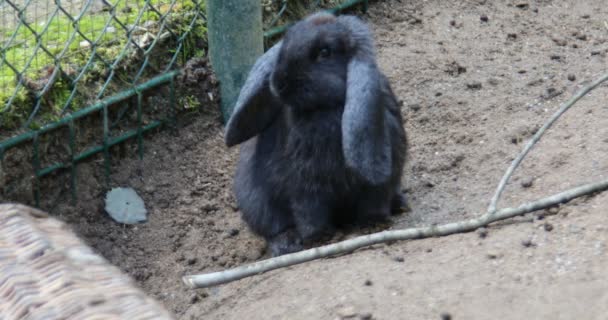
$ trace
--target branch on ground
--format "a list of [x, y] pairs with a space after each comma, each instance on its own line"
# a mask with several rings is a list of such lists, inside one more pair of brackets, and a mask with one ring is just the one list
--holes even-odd
[[486, 214], [478, 218], [435, 226], [386, 231], [358, 237], [337, 243], [306, 250], [269, 259], [243, 266], [223, 271], [197, 275], [190, 275], [183, 277], [184, 284], [193, 289], [208, 287], [234, 281], [269, 271], [294, 265], [314, 260], [351, 252], [360, 248], [386, 242], [444, 236], [457, 233], [469, 232], [488, 225], [494, 222], [507, 219], [567, 202], [575, 198], [608, 189], [608, 179], [601, 182], [590, 184], [579, 187], [513, 208], [508, 208]]
[[555, 114], [536, 132], [532, 138], [524, 147], [522, 151], [511, 164], [502, 178], [495, 192], [487, 211], [489, 213], [496, 211], [496, 207], [501, 195], [505, 188], [511, 176], [524, 158], [540, 139], [543, 134], [552, 126], [554, 122], [584, 96], [591, 91], [604, 82], [608, 80], [608, 72], [590, 84], [584, 87], [579, 91], [569, 100], [565, 102]]

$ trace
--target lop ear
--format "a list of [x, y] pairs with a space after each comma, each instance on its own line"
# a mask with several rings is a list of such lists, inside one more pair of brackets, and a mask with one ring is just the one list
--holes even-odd
[[228, 147], [236, 145], [249, 139], [258, 134], [271, 124], [280, 111], [281, 106], [279, 102], [271, 93], [269, 83], [271, 74], [275, 67], [278, 57], [282, 41], [276, 44], [259, 58], [252, 68], [241, 90], [232, 114], [227, 122], [225, 136], [225, 142]]
[[347, 76], [346, 100], [342, 118], [342, 136], [343, 148], [346, 164], [357, 172], [370, 183], [377, 185], [387, 182], [391, 178], [392, 168], [392, 162], [391, 139], [386, 121], [385, 92], [385, 82], [376, 64], [371, 33], [365, 24], [356, 17], [341, 16], [339, 21], [350, 30], [353, 46], [355, 51], [348, 65]]

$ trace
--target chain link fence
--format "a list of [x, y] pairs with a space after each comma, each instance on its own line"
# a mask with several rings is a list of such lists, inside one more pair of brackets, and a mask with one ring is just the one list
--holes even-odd
[[[185, 108], [199, 107], [191, 97], [176, 97], [174, 80], [185, 63], [193, 58], [207, 56], [206, 0], [0, 0], [0, 184], [0, 193], [5, 199], [15, 181], [30, 183], [36, 206], [40, 202], [39, 179], [63, 169], [71, 172], [70, 188], [75, 198], [77, 163], [99, 153], [103, 155], [105, 174], [109, 180], [111, 157], [110, 148], [129, 139], [136, 139], [139, 156], [143, 158], [143, 137], [146, 132], [175, 122], [176, 114]], [[268, 45], [292, 22], [313, 11], [324, 8], [337, 12], [358, 4], [367, 7], [367, 0], [261, 0], [264, 10], [265, 38]], [[30, 168], [33, 173], [14, 175], [6, 171], [5, 161], [8, 151], [18, 146], [26, 148]], [[146, 119], [145, 115], [149, 108], [144, 100], [145, 92], [159, 86], [168, 87], [167, 102], [155, 120]], [[56, 131], [63, 131], [64, 151], [57, 161], [43, 161], [45, 150], [40, 145], [41, 137]], [[78, 121], [97, 115], [97, 120], [87, 122], [87, 126], [96, 126], [101, 137], [99, 144], [90, 146], [79, 152], [80, 134]], [[128, 130], [114, 130], [114, 124], [129, 113], [136, 124]]]
[[154, 76], [165, 73], [189, 57], [204, 55], [205, 23], [203, 0], [66, 0], [1, 0], [0, 5], [0, 16], [2, 20], [0, 31], [2, 58], [0, 62], [0, 127], [8, 129], [20, 128], [33, 129], [57, 120], [111, 95], [145, 82]]

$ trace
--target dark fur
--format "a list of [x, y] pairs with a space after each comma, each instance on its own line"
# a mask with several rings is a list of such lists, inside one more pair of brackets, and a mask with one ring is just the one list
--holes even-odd
[[253, 68], [241, 92], [233, 114], [227, 125], [226, 142], [229, 147], [243, 142], [233, 188], [244, 219], [253, 231], [265, 237], [274, 256], [303, 249], [302, 245], [331, 233], [338, 223], [367, 223], [385, 219], [394, 211], [405, 205], [400, 189], [400, 180], [405, 159], [406, 139], [398, 103], [385, 76], [378, 70], [375, 60], [371, 33], [363, 22], [352, 16], [335, 17], [324, 12], [309, 17], [290, 28], [284, 39], [261, 57]]

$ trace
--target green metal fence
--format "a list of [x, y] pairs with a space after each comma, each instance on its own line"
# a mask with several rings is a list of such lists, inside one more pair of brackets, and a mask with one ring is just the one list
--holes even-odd
[[[0, 177], [0, 193], [8, 188], [3, 177], [4, 158], [8, 150], [16, 147], [31, 148], [32, 188], [36, 206], [40, 201], [40, 179], [58, 170], [69, 169], [72, 195], [76, 195], [77, 163], [99, 153], [103, 155], [105, 175], [109, 182], [111, 147], [132, 138], [136, 139], [139, 157], [143, 157], [143, 141], [145, 132], [174, 122], [179, 111], [174, 80], [181, 66], [190, 58], [206, 56], [206, 33], [205, 0], [0, 0], [0, 52], [0, 140]], [[39, 138], [61, 128], [68, 131], [68, 159], [45, 166], [41, 164]], [[288, 24], [283, 24], [289, 16], [290, 8], [300, 8], [303, 1], [267, 0], [265, 5], [273, 7], [275, 11], [265, 12], [267, 23], [265, 38], [271, 39], [283, 32]], [[78, 153], [75, 147], [77, 122], [92, 115], [101, 116], [102, 143]], [[152, 121], [141, 121], [146, 111], [142, 97], [146, 91], [162, 85], [169, 85], [170, 101], [162, 117]], [[112, 135], [110, 110], [128, 99], [135, 99], [136, 127], [117, 136]], [[306, 8], [315, 10], [320, 5], [332, 5], [334, 13], [361, 3], [366, 9], [367, 0], [329, 1], [317, 0]]]

